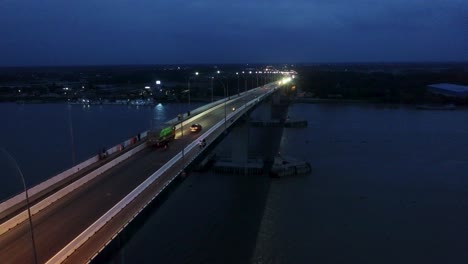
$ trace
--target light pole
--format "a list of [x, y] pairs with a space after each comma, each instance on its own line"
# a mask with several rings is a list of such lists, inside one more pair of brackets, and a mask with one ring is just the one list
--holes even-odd
[[34, 263], [37, 264], [38, 262], [34, 236], [33, 229], [32, 218], [30, 209], [30, 205], [28, 192], [23, 173], [22, 172], [13, 156], [9, 154], [10, 153], [3, 148], [0, 149], [5, 153], [5, 154], [10, 161], [15, 165], [15, 167], [19, 174], [22, 181], [23, 186], [25, 194], [27, 208], [29, 223], [29, 227], [31, 235], [31, 240], [33, 251]]
[[236, 72], [238, 88], [238, 97], [240, 95], [240, 91], [239, 80], [239, 74], [240, 73]]
[[244, 80], [244, 92], [248, 91], [247, 90], [247, 80], [245, 76], [245, 72], [243, 70], [242, 73]]
[[210, 77], [211, 81], [211, 102], [215, 101], [214, 100], [213, 93], [213, 81], [214, 77], [212, 76]]
[[256, 80], [257, 86], [256, 86], [257, 88], [259, 84], [258, 83], [258, 71], [254, 72], [256, 73]]
[[71, 112], [71, 105], [72, 104], [68, 103], [68, 117], [69, 125], [70, 135], [71, 143], [72, 161], [72, 165], [74, 166], [76, 161], [75, 154], [74, 140], [73, 131], [72, 119]]
[[253, 79], [252, 72], [253, 71], [249, 71], [249, 75], [250, 74], [252, 78], [251, 77], [252, 83], [252, 90], [254, 85]]
[[[224, 91], [225, 98], [224, 99], [224, 125], [226, 131], [227, 128], [227, 122], [226, 124], [227, 118], [227, 95], [228, 91], [227, 88], [222, 81], [218, 78], [217, 80], [220, 82], [223, 87]], [[219, 74], [219, 71], [218, 72]]]
[[[188, 80], [187, 84], [188, 86], [188, 99], [189, 109], [190, 107], [190, 102], [191, 104], [190, 97], [190, 81], [191, 77], [189, 77]], [[195, 72], [195, 76], [198, 76], [199, 74], [199, 72]]]
[[226, 124], [227, 120], [227, 109], [226, 111], [227, 105], [227, 99], [229, 96], [229, 92], [228, 88], [229, 86], [229, 82], [227, 82], [225, 89], [225, 101], [224, 105], [225, 119], [224, 117], [225, 121], [224, 123], [225, 125], [225, 130], [226, 132], [227, 122]]
[[[181, 122], [181, 138], [183, 138], [183, 124], [184, 120], [183, 116], [184, 116], [182, 113]], [[182, 146], [182, 157], [184, 160], [184, 150], [185, 150], [184, 146]]]
[[219, 77], [221, 72], [218, 70], [217, 70], [216, 74], [217, 72], [217, 77], [219, 81], [220, 81], [223, 86], [223, 90], [224, 88], [224, 84], [221, 82]]
[[[181, 111], [182, 113], [180, 114], [178, 114], [178, 118], [180, 115], [180, 121], [179, 119], [181, 126], [181, 139], [183, 136], [183, 128], [184, 116], [183, 112]], [[181, 106], [182, 106], [180, 102], [177, 98], [178, 97], [175, 97], [180, 106], [179, 109], [180, 111]], [[182, 158], [184, 158], [184, 148], [182, 148]]]

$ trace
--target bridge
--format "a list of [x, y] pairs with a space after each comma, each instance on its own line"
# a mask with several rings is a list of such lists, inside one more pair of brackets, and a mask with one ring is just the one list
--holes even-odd
[[[176, 128], [175, 140], [171, 142], [169, 149], [156, 149], [149, 147], [146, 131], [108, 150], [108, 156], [104, 159], [95, 156], [28, 190], [32, 218], [33, 240], [31, 234], [24, 192], [0, 204], [0, 263], [89, 263], [97, 255], [148, 205], [168, 186], [177, 178], [185, 174], [184, 169], [202, 153], [197, 141], [204, 139], [210, 144], [220, 137], [239, 119], [291, 79], [287, 78], [279, 82], [275, 82], [204, 106], [191, 111], [191, 115], [184, 115], [181, 122], [178, 117], [166, 123]], [[189, 126], [193, 123], [200, 123], [203, 127], [202, 133], [190, 133]], [[36, 249], [33, 251], [32, 239]]]

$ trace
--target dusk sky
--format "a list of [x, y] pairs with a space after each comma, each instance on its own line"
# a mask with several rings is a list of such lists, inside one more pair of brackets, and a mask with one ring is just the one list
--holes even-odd
[[203, 63], [341, 62], [420, 61], [468, 61], [468, 0], [260, 0], [83, 0], [77, 1], [55, 0], [0, 0], [0, 66], [108, 64], [158, 64]]

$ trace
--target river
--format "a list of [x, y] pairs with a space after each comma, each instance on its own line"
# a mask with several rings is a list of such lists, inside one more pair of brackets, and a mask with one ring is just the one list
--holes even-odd
[[[142, 227], [137, 230], [109, 263], [375, 263], [468, 263], [468, 122], [468, 110], [444, 111], [421, 111], [408, 106], [317, 104], [294, 104], [289, 111], [290, 118], [307, 118], [310, 127], [303, 129], [285, 129], [280, 148], [280, 154], [307, 160], [312, 165], [312, 172], [307, 175], [277, 179], [259, 176], [217, 174], [212, 172], [193, 173], [174, 190], [166, 201], [149, 216]], [[18, 160], [29, 182], [36, 183], [71, 165], [70, 136], [67, 105], [24, 105], [2, 104], [0, 108], [2, 121], [1, 142]], [[72, 106], [72, 115], [77, 159], [85, 159], [104, 146], [111, 146], [147, 128], [155, 109], [120, 106], [93, 106], [89, 109]], [[158, 122], [175, 115], [182, 106], [167, 105]], [[8, 186], [20, 186], [19, 180], [12, 176], [7, 179], [2, 170], [2, 180]]]

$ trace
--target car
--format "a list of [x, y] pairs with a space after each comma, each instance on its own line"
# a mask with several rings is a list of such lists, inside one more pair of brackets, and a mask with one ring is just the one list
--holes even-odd
[[202, 126], [199, 124], [192, 124], [190, 127], [190, 131], [193, 132], [198, 132], [202, 130]]

